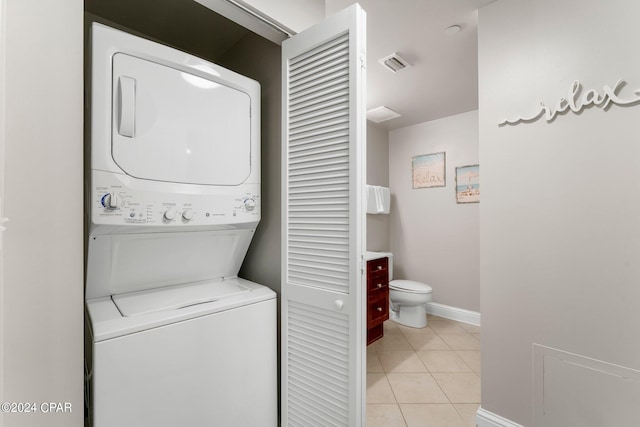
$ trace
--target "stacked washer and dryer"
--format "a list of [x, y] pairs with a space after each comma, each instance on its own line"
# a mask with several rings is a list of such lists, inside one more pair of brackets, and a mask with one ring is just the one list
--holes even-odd
[[237, 276], [260, 218], [260, 88], [257, 82], [191, 55], [96, 23], [91, 28], [91, 130], [87, 174], [88, 238], [86, 268], [86, 302], [88, 345], [89, 414], [93, 427], [275, 426], [277, 421], [276, 297], [273, 291]]

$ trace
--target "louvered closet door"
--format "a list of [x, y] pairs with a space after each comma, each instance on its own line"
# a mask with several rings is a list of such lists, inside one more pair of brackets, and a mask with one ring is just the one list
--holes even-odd
[[364, 358], [366, 353], [365, 337], [365, 293], [363, 282], [364, 221], [363, 198], [365, 151], [365, 14], [357, 4], [283, 43], [283, 218], [282, 327], [282, 426], [363, 426], [365, 422]]

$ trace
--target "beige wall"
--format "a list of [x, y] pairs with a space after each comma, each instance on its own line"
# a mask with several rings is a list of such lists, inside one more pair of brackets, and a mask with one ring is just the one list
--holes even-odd
[[[83, 425], [83, 225], [83, 153], [82, 133], [83, 129], [83, 2], [79, 0], [48, 2], [33, 0], [6, 0], [5, 23], [6, 94], [1, 101], [6, 103], [5, 134], [5, 198], [4, 214], [11, 219], [3, 236], [3, 296], [1, 302], [3, 341], [3, 375], [1, 379], [3, 402], [36, 402], [38, 412], [29, 414], [6, 414], [3, 424], [8, 427], [78, 427]], [[41, 402], [70, 402], [72, 413], [48, 414], [40, 411]]]
[[[575, 418], [571, 425], [636, 425], [637, 417], [630, 424], [611, 422], [611, 418], [637, 411], [640, 367], [640, 285], [640, 188], [637, 175], [640, 168], [640, 106], [588, 108], [578, 114], [569, 111], [549, 123], [543, 119], [530, 123], [499, 127], [499, 119], [533, 113], [541, 101], [553, 107], [568, 94], [571, 83], [577, 79], [583, 83], [582, 95], [593, 88], [602, 94], [604, 85], [613, 85], [621, 77], [628, 82], [617, 94], [628, 100], [640, 86], [640, 63], [637, 52], [640, 48], [640, 3], [626, 0], [500, 0], [479, 11], [480, 124], [480, 159], [482, 167], [481, 240], [482, 334], [482, 408], [525, 426], [561, 426], [553, 420], [538, 419], [534, 425], [533, 414], [542, 409], [535, 387], [551, 387], [542, 401], [555, 419], [570, 416]], [[604, 387], [581, 387], [602, 369], [582, 369], [574, 363], [559, 364], [567, 370], [544, 374], [532, 362], [536, 344], [567, 352], [602, 366], [611, 363], [635, 373], [635, 380], [622, 381], [619, 376], [609, 376], [613, 386], [605, 396], [596, 396]], [[560, 395], [553, 387], [569, 370], [575, 368], [576, 377]]]
[[[420, 281], [432, 285], [434, 302], [458, 308], [480, 312], [479, 263], [479, 204], [457, 204], [455, 196], [455, 167], [460, 166], [478, 164], [478, 111], [466, 113], [391, 131], [389, 135], [389, 179], [392, 196], [390, 223], [391, 250], [394, 254], [394, 277]], [[412, 189], [412, 156], [446, 151], [446, 187], [419, 189]]]
[[[388, 187], [389, 185], [389, 152], [388, 131], [384, 129], [367, 122], [367, 184]], [[389, 230], [389, 214], [368, 214], [366, 219], [367, 221], [367, 250], [372, 251], [390, 251]]]

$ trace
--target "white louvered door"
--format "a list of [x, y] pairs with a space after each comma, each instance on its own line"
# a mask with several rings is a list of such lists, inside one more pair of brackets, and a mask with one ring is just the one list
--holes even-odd
[[365, 154], [365, 13], [357, 4], [283, 42], [283, 241], [281, 305], [282, 315], [282, 426], [320, 426], [360, 427], [365, 425], [365, 383], [366, 327], [363, 252], [365, 248], [365, 219], [363, 198]]

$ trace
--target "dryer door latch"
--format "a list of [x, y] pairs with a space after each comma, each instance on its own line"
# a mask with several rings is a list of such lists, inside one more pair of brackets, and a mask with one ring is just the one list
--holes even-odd
[[119, 122], [118, 133], [123, 136], [133, 138], [135, 131], [135, 86], [136, 80], [130, 77], [120, 76], [119, 79], [118, 89], [119, 105]]

